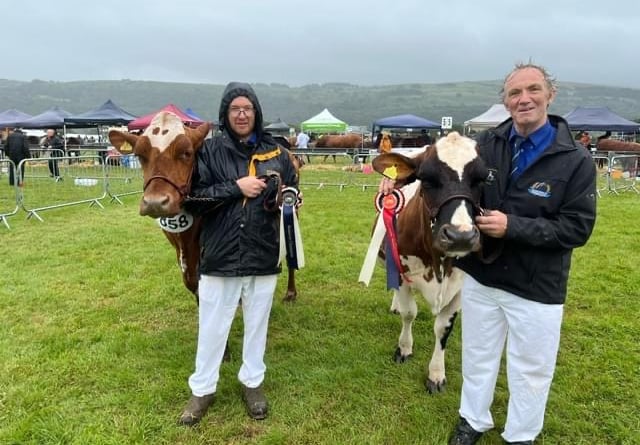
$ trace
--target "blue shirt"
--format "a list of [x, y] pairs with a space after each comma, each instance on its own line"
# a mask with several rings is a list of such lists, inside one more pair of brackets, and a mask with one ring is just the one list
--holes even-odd
[[548, 121], [540, 128], [532, 133], [526, 138], [518, 134], [513, 125], [509, 135], [509, 143], [511, 148], [512, 156], [515, 154], [517, 147], [523, 149], [517, 159], [516, 165], [512, 166], [512, 169], [517, 166], [517, 170], [511, 176], [514, 180], [518, 178], [552, 143], [555, 139], [557, 131]]

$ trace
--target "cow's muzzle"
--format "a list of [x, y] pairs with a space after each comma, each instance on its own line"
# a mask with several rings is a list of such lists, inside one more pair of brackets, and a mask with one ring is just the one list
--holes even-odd
[[143, 196], [140, 203], [140, 215], [154, 217], [173, 216], [180, 211], [181, 203], [190, 187], [190, 176], [187, 184], [181, 185], [177, 184], [171, 179], [163, 175], [153, 175], [144, 183], [143, 190]]
[[479, 230], [476, 226], [464, 227], [465, 228], [449, 224], [443, 224], [435, 235], [435, 246], [437, 250], [441, 251], [444, 255], [449, 256], [461, 257], [480, 249], [480, 234]]
[[177, 212], [171, 212], [171, 200], [168, 194], [155, 194], [153, 195], [144, 195], [141, 200], [139, 212], [141, 216], [149, 216], [155, 218], [165, 216], [171, 216]]

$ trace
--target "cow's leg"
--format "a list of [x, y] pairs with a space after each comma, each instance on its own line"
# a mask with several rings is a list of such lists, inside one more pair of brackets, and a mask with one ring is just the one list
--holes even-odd
[[195, 275], [190, 275], [185, 272], [183, 275], [183, 282], [186, 288], [193, 294], [195, 298], [196, 304], [199, 304], [198, 291], [198, 277]]
[[399, 309], [399, 305], [397, 296], [397, 292], [394, 291], [391, 304], [390, 311], [395, 314], [399, 314], [400, 313]]
[[417, 314], [417, 305], [415, 300], [411, 294], [409, 285], [403, 284], [398, 291], [394, 291], [394, 299], [397, 303], [402, 322], [402, 329], [399, 337], [398, 346], [394, 355], [394, 360], [398, 363], [402, 363], [412, 356], [413, 339], [412, 334], [412, 324]]
[[458, 292], [447, 306], [445, 306], [442, 310], [435, 318], [434, 324], [435, 344], [433, 354], [428, 366], [428, 375], [425, 383], [427, 390], [431, 393], [435, 393], [444, 391], [446, 383], [445, 366], [445, 355], [446, 343], [453, 328], [456, 317], [460, 308], [460, 292]]
[[297, 297], [297, 292], [295, 280], [295, 269], [291, 268], [288, 268], [288, 278], [287, 291], [283, 301], [288, 302], [292, 302], [296, 301]]

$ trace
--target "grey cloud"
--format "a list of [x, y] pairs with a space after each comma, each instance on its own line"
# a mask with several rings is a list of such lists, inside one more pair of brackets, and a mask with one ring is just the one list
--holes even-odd
[[393, 2], [326, 0], [314, 3], [284, 0], [237, 2], [212, 2], [208, 0], [184, 0], [179, 2], [133, 1], [113, 0], [107, 3], [88, 3], [77, 0], [39, 2], [9, 1], [3, 12], [3, 35], [13, 37], [0, 40], [0, 52], [12, 55], [3, 67], [3, 77], [21, 80], [41, 79], [50, 80], [132, 79], [170, 81], [225, 83], [231, 79], [299, 85], [311, 83], [344, 82], [367, 85], [412, 82], [437, 82], [499, 79], [518, 61], [532, 59], [550, 69], [560, 80], [635, 87], [640, 89], [640, 59], [635, 56], [640, 35], [640, 10], [634, 0], [622, 0], [606, 10], [595, 0], [558, 2], [549, 0], [535, 2], [486, 0], [451, 0], [444, 2], [425, 2], [421, 0], [397, 0]]

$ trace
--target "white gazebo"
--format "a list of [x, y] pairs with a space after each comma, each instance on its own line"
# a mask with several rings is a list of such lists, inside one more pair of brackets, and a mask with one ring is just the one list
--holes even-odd
[[472, 130], [477, 131], [488, 129], [497, 125], [510, 117], [510, 113], [508, 112], [503, 104], [494, 104], [485, 112], [471, 119], [464, 122], [464, 130], [465, 134], [469, 134]]

